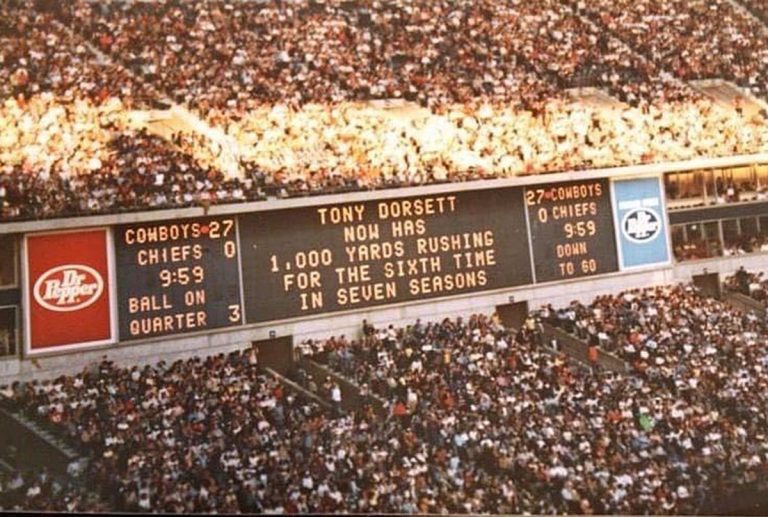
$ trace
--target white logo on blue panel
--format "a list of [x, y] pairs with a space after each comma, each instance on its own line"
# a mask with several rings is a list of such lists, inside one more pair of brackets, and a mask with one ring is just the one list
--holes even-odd
[[649, 208], [637, 208], [628, 212], [623, 218], [621, 227], [623, 235], [630, 241], [640, 244], [644, 244], [649, 242], [656, 238], [660, 233], [661, 227], [661, 220], [657, 212]]

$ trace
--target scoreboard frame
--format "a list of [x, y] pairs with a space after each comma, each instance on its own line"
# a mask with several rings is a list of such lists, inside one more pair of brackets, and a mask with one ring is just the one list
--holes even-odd
[[[277, 205], [264, 203], [257, 209], [241, 205], [237, 211], [230, 205], [220, 213], [208, 214], [173, 220], [150, 218], [145, 222], [127, 222], [106, 227], [109, 243], [109, 276], [113, 333], [113, 340], [102, 343], [85, 343], [62, 348], [30, 353], [28, 307], [26, 234], [21, 242], [23, 260], [21, 277], [24, 322], [22, 351], [24, 356], [55, 355], [68, 353], [73, 349], [90, 349], [129, 346], [159, 341], [177, 340], [220, 333], [231, 333], [287, 324], [403, 307], [439, 303], [482, 296], [493, 296], [560, 284], [569, 284], [587, 281], [593, 278], [609, 278], [653, 268], [671, 266], [672, 262], [645, 267], [624, 268], [621, 263], [613, 183], [619, 179], [605, 176], [587, 175], [589, 177], [542, 183], [530, 181], [513, 184], [492, 180], [465, 190], [453, 184], [383, 191], [372, 193], [356, 193], [347, 200], [342, 195], [286, 200]], [[467, 192], [475, 192], [479, 195], [493, 191], [506, 191], [519, 196], [524, 218], [524, 234], [528, 246], [525, 259], [525, 267], [530, 269], [530, 283], [476, 288], [464, 291], [455, 291], [407, 299], [394, 299], [379, 303], [368, 303], [309, 314], [290, 313], [269, 319], [256, 320], [248, 308], [247, 291], [257, 289], [263, 292], [260, 286], [246, 285], [245, 272], [246, 267], [243, 234], [243, 221], [260, 213], [273, 213], [285, 216], [294, 209], [315, 211], [321, 208], [341, 205], [385, 202], [451, 195], [460, 196]], [[138, 336], [128, 339], [119, 333], [126, 315], [121, 313], [118, 296], [120, 271], [117, 254], [117, 233], [119, 229], [131, 226], [146, 226], [215, 218], [232, 218], [235, 223], [235, 239], [237, 250], [237, 288], [240, 301], [240, 322], [225, 326], [158, 335]], [[533, 229], [525, 196], [525, 191], [541, 186], [550, 186], [563, 183], [577, 185], [581, 183], [598, 181], [607, 186], [608, 206], [614, 231], [609, 233], [613, 257], [617, 265], [614, 270], [569, 278], [539, 280], [536, 276], [534, 248], [532, 242]], [[665, 222], [665, 240], [669, 246], [668, 215], [665, 204], [663, 211]], [[661, 176], [654, 174], [641, 177], [655, 177], [661, 184]], [[44, 233], [66, 233], [78, 229]], [[282, 293], [263, 294], [268, 297]]]

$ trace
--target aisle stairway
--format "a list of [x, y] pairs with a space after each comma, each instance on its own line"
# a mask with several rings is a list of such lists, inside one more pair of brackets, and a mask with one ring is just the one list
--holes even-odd
[[[9, 458], [6, 453], [2, 460], [10, 467], [16, 469], [39, 468], [46, 467], [53, 472], [63, 475], [73, 468], [81, 468], [88, 462], [82, 455], [63, 440], [39, 423], [18, 412], [13, 412], [6, 408], [0, 407], [0, 427], [3, 431], [0, 435], [0, 450], [4, 451], [15, 450], [15, 458]], [[23, 459], [23, 464], [18, 463], [17, 459]]]

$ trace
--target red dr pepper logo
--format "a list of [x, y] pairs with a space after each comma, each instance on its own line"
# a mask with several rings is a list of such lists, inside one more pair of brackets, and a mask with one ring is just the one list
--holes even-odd
[[80, 310], [93, 304], [98, 300], [104, 289], [104, 282], [101, 275], [94, 269], [88, 266], [77, 264], [68, 264], [52, 268], [42, 274], [34, 284], [33, 293], [36, 301], [43, 307], [49, 310], [59, 312], [68, 312]]

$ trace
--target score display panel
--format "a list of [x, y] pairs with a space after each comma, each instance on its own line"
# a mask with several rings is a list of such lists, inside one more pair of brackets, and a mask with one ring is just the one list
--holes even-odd
[[602, 274], [619, 271], [610, 188], [608, 178], [600, 179], [542, 185], [525, 188], [524, 194], [530, 231], [530, 240], [535, 267], [535, 278], [537, 283], [556, 281]]
[[271, 210], [245, 214], [115, 226], [114, 231], [119, 332], [121, 341], [171, 335], [341, 311], [592, 276], [619, 271], [610, 184], [608, 178], [523, 187], [508, 187]]
[[243, 321], [240, 286], [237, 220], [236, 216], [227, 216], [116, 226], [114, 230], [118, 292], [119, 334], [122, 341], [241, 325]]
[[243, 214], [239, 217], [243, 273], [245, 311], [248, 323], [252, 323], [443, 296], [529, 284], [533, 282], [522, 193], [521, 187], [504, 188], [356, 202]]

